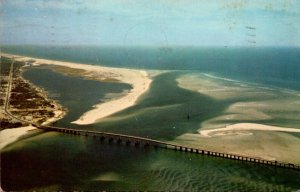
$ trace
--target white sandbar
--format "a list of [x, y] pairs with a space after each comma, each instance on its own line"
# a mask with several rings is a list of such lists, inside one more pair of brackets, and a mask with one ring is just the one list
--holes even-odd
[[139, 97], [149, 89], [152, 80], [149, 77], [148, 73], [145, 71], [132, 69], [118, 68], [98, 66], [83, 64], [68, 62], [50, 60], [34, 58], [22, 56], [1, 53], [1, 55], [8, 57], [14, 57], [15, 60], [20, 61], [30, 62], [30, 60], [35, 60], [34, 65], [41, 65], [45, 64], [50, 65], [54, 65], [67, 67], [75, 69], [82, 69], [93, 74], [94, 77], [95, 74], [108, 79], [115, 79], [121, 82], [126, 83], [132, 85], [132, 89], [124, 96], [120, 98], [103, 103], [96, 104], [90, 111], [85, 112], [78, 120], [72, 122], [72, 123], [80, 125], [92, 124], [96, 122], [100, 119], [108, 116], [134, 105]]
[[[239, 134], [240, 131], [271, 131], [290, 132], [296, 132], [300, 133], [300, 129], [294, 128], [289, 128], [273, 126], [260, 124], [250, 123], [239, 123], [237, 124], [229, 125], [222, 128], [211, 129], [205, 130], [200, 130], [199, 133], [204, 137], [210, 137], [214, 135], [216, 136], [225, 135], [235, 134]], [[243, 132], [241, 132], [241, 134], [246, 134]]]

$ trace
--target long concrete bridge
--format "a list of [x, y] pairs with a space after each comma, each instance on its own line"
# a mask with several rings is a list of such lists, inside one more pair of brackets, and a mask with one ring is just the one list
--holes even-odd
[[51, 126], [42, 126], [34, 125], [38, 128], [47, 131], [52, 131], [81, 136], [87, 136], [95, 138], [93, 139], [98, 139], [102, 141], [106, 141], [110, 143], [124, 144], [139, 147], [149, 147], [170, 149], [172, 150], [186, 152], [199, 154], [229, 159], [240, 161], [256, 163], [268, 165], [273, 166], [288, 168], [300, 170], [300, 165], [284, 162], [268, 160], [260, 158], [240, 155], [213, 151], [202, 149], [176, 144], [171, 143], [147, 138], [128, 135], [112, 133], [107, 132], [91, 131], [85, 130], [64, 128]]
[[9, 104], [11, 87], [12, 83], [13, 63], [12, 63], [10, 71], [6, 100], [4, 109], [7, 114], [16, 120], [31, 124], [37, 128], [46, 131], [53, 131], [68, 134], [82, 136], [87, 136], [92, 137], [99, 140], [104, 141], [111, 143], [123, 144], [132, 146], [149, 148], [149, 147], [169, 149], [179, 151], [199, 154], [216, 157], [235, 160], [239, 161], [255, 163], [268, 165], [273, 166], [293, 169], [300, 170], [300, 166], [292, 163], [284, 162], [262, 159], [262, 158], [246, 156], [234, 154], [219, 152], [202, 149], [186, 146], [178, 144], [174, 144], [169, 142], [162, 141], [141, 137], [122, 134], [112, 133], [106, 132], [94, 131], [75, 129], [65, 128], [52, 126], [48, 126], [38, 125], [34, 123], [23, 120], [11, 114], [8, 109]]

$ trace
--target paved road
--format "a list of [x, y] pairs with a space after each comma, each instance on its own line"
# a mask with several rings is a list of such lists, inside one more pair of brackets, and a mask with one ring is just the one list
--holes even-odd
[[27, 121], [15, 116], [14, 115], [10, 113], [9, 108], [11, 92], [13, 79], [13, 69], [15, 60], [13, 58], [12, 61], [9, 74], [8, 85], [7, 89], [5, 102], [4, 105], [4, 111], [7, 115], [16, 120], [24, 123], [31, 124], [33, 123], [28, 121]]

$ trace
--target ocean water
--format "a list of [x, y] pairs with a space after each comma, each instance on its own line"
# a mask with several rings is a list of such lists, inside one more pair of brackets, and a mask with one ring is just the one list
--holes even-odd
[[208, 72], [219, 76], [246, 81], [260, 83], [294, 90], [300, 90], [300, 47], [204, 47], [106, 47], [84, 46], [2, 46], [1, 50], [5, 52], [42, 58], [76, 62], [97, 65], [104, 65], [118, 67], [145, 69], [189, 70], [197, 70], [203, 72]]
[[[64, 76], [51, 70], [38, 67], [26, 71], [23, 76], [33, 83], [48, 90], [50, 95], [70, 111], [66, 117], [56, 123], [57, 126], [122, 133], [175, 142], [183, 134], [196, 134], [203, 124], [222, 123], [237, 123], [244, 120], [240, 115], [235, 119], [214, 118], [226, 115], [231, 107], [238, 103], [254, 105], [256, 110], [263, 103], [274, 108], [259, 108], [259, 112], [252, 110], [246, 116], [251, 117], [248, 122], [271, 124], [299, 128], [299, 111], [297, 106], [300, 77], [299, 48], [182, 48], [102, 47], [42, 47], [32, 46], [14, 47], [2, 47], [2, 51], [36, 57], [118, 67], [145, 69], [162, 69], [170, 71], [154, 77], [149, 91], [140, 98], [136, 105], [105, 118], [97, 124], [81, 126], [70, 123], [95, 104], [101, 102], [107, 93], [119, 93], [131, 87], [125, 84], [110, 84]], [[90, 138], [67, 135], [51, 132], [47, 133], [39, 132], [15, 142], [1, 151], [1, 188], [12, 190], [140, 190], [213, 191], [294, 191], [300, 189], [300, 176], [299, 171], [271, 167], [167, 150], [159, 150], [129, 147], [121, 145], [104, 143]], [[219, 83], [214, 91], [217, 96], [224, 94], [223, 89], [230, 89], [234, 94], [222, 99], [196, 90], [190, 89], [179, 86], [178, 78], [196, 76], [190, 80], [199, 82], [200, 87], [207, 86], [209, 90], [214, 87], [206, 82]], [[285, 105], [284, 100], [294, 103], [292, 108]], [[235, 115], [246, 108], [231, 113]], [[206, 77], [209, 81], [202, 81], [202, 76]], [[279, 102], [285, 107], [273, 104]], [[236, 140], [236, 145], [244, 145]], [[89, 93], [90, 88], [95, 88]]]

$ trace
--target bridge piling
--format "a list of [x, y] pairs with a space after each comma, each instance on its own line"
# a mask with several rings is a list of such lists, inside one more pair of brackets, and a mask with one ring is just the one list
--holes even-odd
[[150, 145], [147, 141], [144, 145], [144, 148], [148, 148]]
[[136, 146], [134, 147], [138, 147], [140, 144], [139, 140], [138, 142], [137, 140], [134, 145]]
[[122, 139], [120, 138], [118, 138], [117, 143], [120, 144], [122, 143]]
[[300, 166], [292, 163], [288, 163], [266, 160], [257, 158], [238, 155], [232, 154], [222, 153], [218, 152], [199, 149], [189, 147], [180, 145], [176, 145], [165, 142], [150, 139], [124, 135], [118, 134], [91, 131], [81, 130], [74, 130], [62, 128], [58, 128], [46, 126], [38, 126], [36, 127], [48, 131], [53, 131], [60, 132], [66, 134], [81, 135], [86, 136], [90, 136], [94, 138], [100, 138], [101, 142], [105, 141], [107, 139], [109, 143], [113, 143], [114, 140], [116, 143], [121, 144], [123, 140], [127, 146], [131, 145], [131, 142], [135, 147], [142, 146], [145, 148], [152, 146], [156, 149], [159, 148], [168, 148], [176, 151], [180, 151], [193, 153], [225, 158], [235, 160], [255, 163], [264, 164], [270, 166], [274, 166], [292, 169], [300, 170]]

